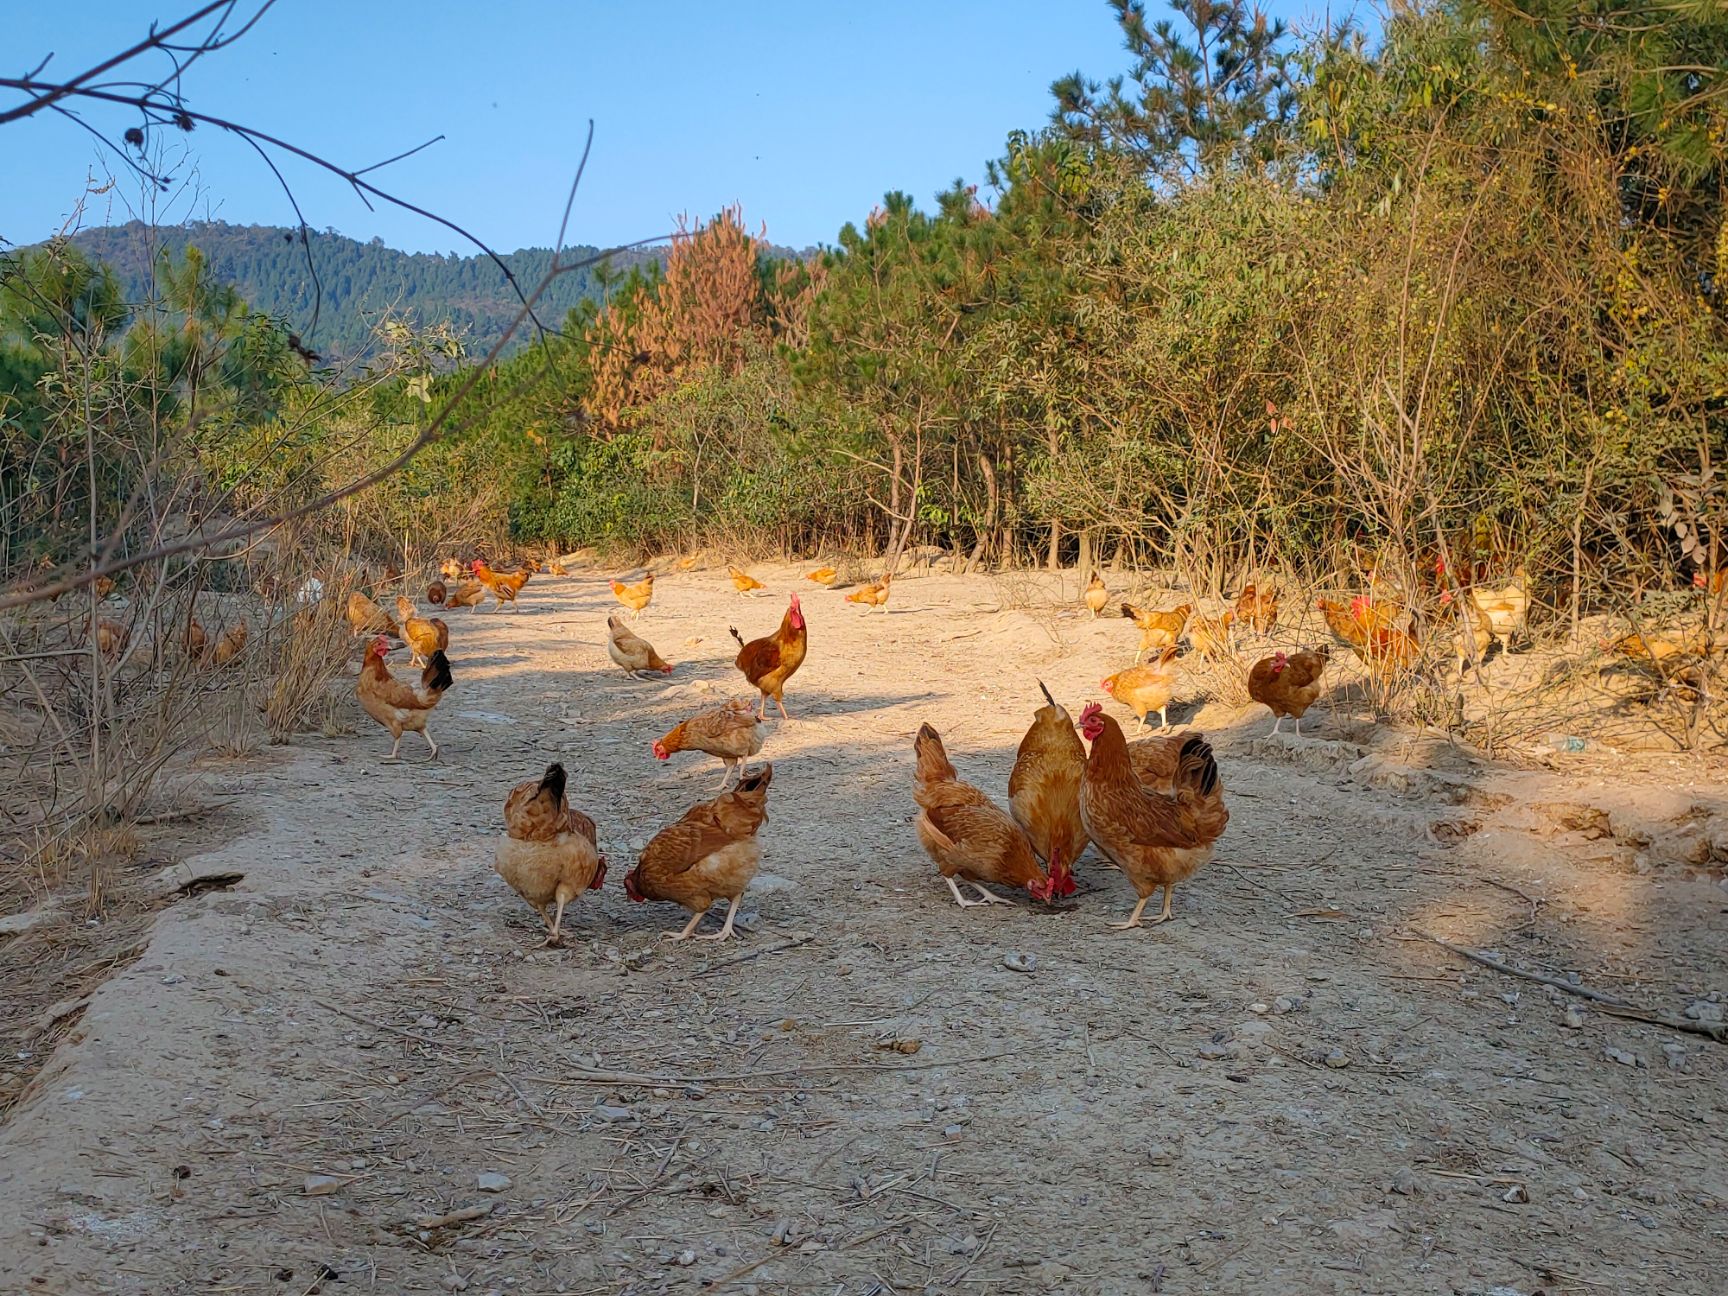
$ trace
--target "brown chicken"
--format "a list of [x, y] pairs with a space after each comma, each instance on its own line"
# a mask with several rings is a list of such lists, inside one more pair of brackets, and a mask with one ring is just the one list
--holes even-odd
[[1083, 595], [1083, 601], [1090, 611], [1092, 618], [1096, 619], [1109, 601], [1110, 595], [1106, 584], [1098, 573], [1094, 570]]
[[493, 594], [495, 602], [494, 608], [495, 612], [505, 604], [515, 604], [519, 591], [529, 580], [531, 573], [529, 568], [523, 567], [513, 572], [494, 572], [483, 560], [476, 558], [470, 564], [470, 569], [474, 577]]
[[1257, 634], [1269, 634], [1276, 624], [1279, 607], [1279, 593], [1275, 588], [1259, 594], [1255, 584], [1248, 584], [1243, 590], [1233, 609], [1235, 621], [1246, 625]]
[[1341, 605], [1322, 598], [1316, 603], [1334, 637], [1352, 650], [1372, 674], [1382, 678], [1412, 668], [1420, 661], [1422, 650], [1419, 626], [1413, 617], [1408, 631], [1400, 629], [1394, 624], [1404, 610], [1392, 602], [1375, 602], [1368, 596], [1356, 596], [1349, 605]]
[[423, 666], [435, 650], [448, 647], [448, 631], [443, 622], [420, 618], [412, 601], [405, 596], [398, 596], [395, 604], [401, 628], [401, 638], [411, 650], [410, 666]]
[[767, 702], [771, 697], [780, 709], [783, 719], [789, 719], [783, 701], [783, 691], [786, 683], [804, 661], [807, 651], [807, 627], [801, 611], [799, 596], [793, 594], [780, 626], [774, 635], [744, 642], [735, 627], [729, 627], [731, 635], [742, 645], [734, 664], [761, 693], [760, 715], [765, 717]]
[[565, 794], [566, 772], [560, 763], [550, 765], [541, 779], [522, 782], [509, 793], [504, 809], [505, 834], [495, 845], [494, 871], [537, 911], [548, 930], [544, 945], [555, 946], [561, 943], [561, 919], [566, 906], [588, 890], [601, 890], [606, 874], [606, 860], [598, 853], [596, 825], [589, 817], [569, 807]]
[[1233, 610], [1216, 617], [1197, 615], [1191, 618], [1187, 630], [1190, 643], [1203, 660], [1219, 660], [1230, 656], [1233, 650], [1233, 626], [1237, 618]]
[[1129, 760], [1138, 781], [1147, 791], [1168, 794], [1173, 792], [1182, 750], [1191, 738], [1205, 736], [1195, 731], [1177, 734], [1150, 736], [1128, 743]]
[[1288, 655], [1281, 650], [1255, 663], [1248, 676], [1248, 692], [1252, 699], [1268, 706], [1276, 718], [1272, 734], [1278, 734], [1282, 718], [1289, 716], [1295, 720], [1296, 732], [1300, 735], [1300, 719], [1321, 693], [1321, 676], [1329, 659], [1329, 646], [1322, 645], [1317, 648]]
[[[206, 630], [196, 618], [189, 616], [183, 640], [183, 645], [186, 656], [194, 661], [201, 661], [207, 649], [208, 638]], [[311, 615], [307, 612], [300, 615]]]
[[[979, 789], [960, 780], [934, 727], [922, 724], [913, 742], [916, 759], [914, 798], [921, 812], [916, 822], [919, 841], [936, 864], [960, 907], [1009, 902], [985, 889], [983, 883], [1020, 888], [1048, 904], [1055, 896], [1072, 894], [1075, 888], [1066, 863], [1055, 865], [1048, 874], [1039, 863], [1030, 836]], [[980, 898], [968, 901], [958, 888], [956, 877], [968, 883]]]
[[1173, 644], [1165, 648], [1156, 660], [1121, 671], [1101, 681], [1101, 686], [1116, 700], [1134, 712], [1140, 722], [1137, 731], [1144, 728], [1146, 714], [1155, 710], [1160, 714], [1161, 728], [1168, 728], [1167, 709], [1173, 693], [1177, 671], [1175, 661], [1178, 650]]
[[465, 575], [467, 570], [464, 564], [456, 557], [449, 557], [442, 561], [439, 568], [440, 575], [447, 581], [454, 582], [461, 580]]
[[1135, 662], [1149, 650], [1174, 648], [1182, 634], [1192, 609], [1192, 604], [1183, 604], [1168, 610], [1147, 612], [1124, 602], [1122, 606], [1123, 616], [1134, 621], [1140, 631], [1140, 641]]
[[729, 565], [727, 570], [735, 589], [741, 594], [749, 594], [754, 591], [766, 588], [763, 583], [755, 579], [746, 572], [734, 566]]
[[745, 761], [759, 753], [765, 740], [765, 725], [744, 699], [735, 699], [717, 707], [704, 711], [680, 723], [651, 745], [655, 759], [665, 760], [678, 751], [700, 751], [718, 758], [724, 763], [720, 788], [724, 789]]
[[445, 604], [448, 589], [442, 580], [435, 580], [428, 585], [426, 592], [426, 598], [429, 604], [436, 606]]
[[124, 624], [107, 617], [97, 617], [94, 622], [93, 637], [101, 655], [111, 661], [123, 653], [129, 643], [130, 631]]
[[483, 600], [487, 589], [477, 581], [464, 581], [459, 582], [452, 588], [446, 588], [445, 605], [452, 610], [463, 607], [476, 608]]
[[675, 667], [663, 659], [649, 643], [626, 627], [617, 615], [608, 616], [608, 654], [615, 663], [635, 676], [650, 671], [669, 675]]
[[106, 599], [116, 589], [116, 583], [112, 577], [104, 575], [97, 578], [93, 583], [93, 589], [98, 599]]
[[554, 577], [561, 578], [568, 575], [568, 569], [558, 557], [554, 556], [547, 559], [547, 573]]
[[711, 906], [720, 898], [730, 901], [724, 924], [718, 933], [696, 939], [724, 940], [730, 937], [742, 896], [760, 863], [759, 827], [766, 821], [766, 797], [772, 776], [771, 764], [745, 773], [735, 789], [693, 806], [681, 819], [661, 830], [642, 851], [637, 864], [623, 880], [630, 901], [672, 901], [685, 907], [692, 915], [688, 925], [669, 939], [689, 939]]
[[1009, 810], [1013, 819], [1027, 835], [1034, 850], [1052, 876], [1070, 871], [1088, 843], [1079, 815], [1079, 791], [1086, 755], [1069, 713], [1055, 701], [1041, 682], [1040, 686], [1048, 704], [1036, 711], [1031, 726], [1021, 740], [1008, 782]]
[[1703, 627], [1657, 630], [1628, 634], [1612, 641], [1604, 640], [1601, 645], [1604, 649], [1629, 659], [1666, 670], [1711, 655], [1713, 646]]
[[878, 607], [885, 611], [890, 597], [891, 575], [885, 574], [879, 582], [865, 584], [851, 593], [845, 595], [845, 601], [863, 606], [867, 608]]
[[1213, 856], [1214, 845], [1229, 823], [1217, 767], [1209, 744], [1201, 736], [1188, 736], [1180, 750], [1170, 794], [1148, 791], [1136, 774], [1121, 728], [1093, 702], [1082, 710], [1080, 730], [1091, 746], [1082, 783], [1080, 813], [1090, 840], [1133, 881], [1139, 900], [1127, 921], [1111, 925], [1122, 930], [1142, 925], [1142, 914], [1153, 892], [1163, 887], [1163, 906], [1153, 925], [1171, 919], [1172, 888], [1190, 877]]
[[353, 636], [383, 634], [400, 639], [402, 634], [399, 625], [382, 608], [363, 592], [355, 590], [348, 596], [346, 614]]
[[433, 759], [437, 758], [438, 748], [427, 728], [427, 717], [453, 683], [448, 659], [442, 649], [434, 652], [417, 685], [411, 685], [395, 677], [386, 666], [383, 658], [391, 645], [381, 634], [369, 646], [356, 687], [357, 696], [366, 713], [390, 732], [394, 740], [389, 760], [396, 761], [403, 733], [419, 732], [427, 742]]
[[249, 626], [242, 618], [235, 626], [223, 630], [210, 650], [207, 664], [214, 668], [224, 667], [237, 658], [243, 651], [249, 635]]
[[832, 587], [838, 576], [837, 569], [831, 566], [825, 566], [806, 573], [804, 578], [825, 587]]
[[654, 586], [654, 576], [649, 572], [642, 580], [633, 584], [626, 584], [613, 579], [610, 583], [612, 593], [617, 601], [630, 610], [633, 620], [650, 605], [653, 596]]

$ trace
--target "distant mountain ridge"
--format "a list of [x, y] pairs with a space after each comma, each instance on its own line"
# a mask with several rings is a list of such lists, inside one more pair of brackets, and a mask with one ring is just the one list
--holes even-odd
[[[189, 244], [203, 250], [214, 278], [235, 285], [250, 305], [286, 320], [312, 349], [342, 358], [364, 355], [372, 343], [371, 329], [388, 313], [423, 324], [448, 321], [460, 331], [471, 354], [483, 353], [496, 343], [520, 307], [520, 301], [493, 260], [481, 254], [465, 256], [402, 252], [375, 239], [365, 243], [330, 230], [310, 233], [309, 249], [318, 289], [296, 230], [284, 227], [205, 222], [156, 227], [134, 223], [81, 230], [69, 241], [115, 270], [130, 301], [146, 297], [153, 259], [162, 248], [178, 257]], [[536, 315], [549, 327], [559, 327], [568, 311], [586, 299], [602, 297], [603, 279], [590, 267], [559, 276], [536, 304]], [[502, 256], [525, 294], [536, 286], [552, 262], [550, 248], [526, 248]], [[636, 266], [656, 262], [664, 255], [660, 249], [639, 249], [609, 258], [614, 279]], [[599, 248], [566, 248], [567, 261], [594, 256]], [[531, 326], [511, 341], [520, 345], [533, 336]], [[313, 328], [314, 301], [319, 315]]]

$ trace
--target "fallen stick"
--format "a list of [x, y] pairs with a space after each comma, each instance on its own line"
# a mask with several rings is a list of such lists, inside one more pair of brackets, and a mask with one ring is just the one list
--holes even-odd
[[752, 960], [763, 955], [783, 952], [809, 943], [814, 937], [807, 934], [788, 939], [778, 945], [754, 950], [710, 966], [690, 979], [700, 979], [717, 974], [723, 969]]
[[1420, 929], [1411, 927], [1413, 934], [1467, 960], [1509, 976], [1534, 981], [1600, 1004], [1612, 1015], [1657, 1025], [1673, 1030], [1705, 1036], [1719, 1043], [1728, 1043], [1728, 1024], [1702, 1022], [1651, 1011], [1622, 998], [1541, 973], [1519, 969], [1484, 953], [1451, 943]]
[[406, 1226], [423, 1231], [431, 1231], [457, 1224], [470, 1222], [484, 1218], [491, 1213], [493, 1206], [489, 1204], [481, 1204], [458, 1209], [441, 1215], [414, 1217], [406, 1221]]
[[546, 1079], [545, 1083], [629, 1084], [667, 1087], [680, 1086], [702, 1086], [753, 1080], [770, 1076], [849, 1072], [901, 1072], [980, 1063], [1018, 1055], [1022, 1050], [1007, 1050], [990, 1054], [951, 1059], [939, 1059], [895, 1065], [856, 1064], [813, 1064], [742, 1073], [702, 1076], [654, 1075], [617, 1071], [578, 1070], [559, 1079]]
[[428, 1045], [463, 1048], [467, 1046], [433, 1038], [408, 1029], [377, 1021], [353, 1011], [317, 998], [312, 998], [311, 1002], [329, 1011], [376, 1030], [390, 1033]]

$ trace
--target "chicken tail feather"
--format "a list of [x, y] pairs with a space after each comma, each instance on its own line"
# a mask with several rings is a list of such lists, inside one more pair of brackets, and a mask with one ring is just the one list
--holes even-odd
[[739, 643], [741, 648], [745, 646], [745, 642], [737, 630], [735, 626], [729, 626], [729, 631], [732, 637]]
[[443, 650], [435, 650], [422, 676], [422, 685], [429, 691], [443, 692], [453, 685], [453, 679], [448, 658]]
[[1219, 780], [1219, 774], [1211, 747], [1201, 736], [1194, 736], [1187, 740], [1179, 753], [1175, 781], [1177, 787], [1191, 788], [1203, 796], [1210, 796], [1216, 788]]
[[1041, 692], [1050, 706], [1059, 708], [1059, 705], [1052, 696], [1047, 688], [1041, 681], [1037, 681]]
[[567, 775], [563, 766], [556, 762], [548, 766], [539, 786], [539, 794], [549, 794], [554, 804], [560, 803], [565, 793]]

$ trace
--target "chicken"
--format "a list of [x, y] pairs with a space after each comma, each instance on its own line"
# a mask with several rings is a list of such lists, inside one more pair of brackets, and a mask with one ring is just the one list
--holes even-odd
[[221, 632], [209, 653], [208, 664], [214, 668], [224, 667], [239, 656], [244, 649], [249, 633], [249, 626], [242, 618], [236, 625]]
[[553, 763], [539, 780], [531, 779], [517, 785], [509, 794], [504, 808], [505, 835], [495, 845], [494, 869], [502, 879], [537, 911], [549, 930], [543, 944], [553, 947], [561, 943], [561, 921], [565, 907], [587, 890], [601, 890], [606, 874], [606, 860], [598, 853], [596, 825], [589, 817], [570, 808], [565, 795], [566, 772], [561, 764]]
[[780, 626], [775, 634], [745, 643], [735, 627], [728, 628], [741, 647], [734, 664], [761, 693], [760, 715], [765, 717], [767, 702], [772, 697], [781, 712], [783, 719], [789, 719], [783, 701], [784, 685], [802, 664], [807, 652], [807, 627], [801, 611], [799, 596], [793, 594]]
[[402, 633], [401, 637], [411, 651], [410, 666], [423, 666], [433, 651], [448, 647], [448, 629], [442, 622], [419, 618], [413, 602], [405, 596], [397, 596], [396, 607]]
[[735, 589], [741, 594], [749, 594], [754, 591], [766, 588], [762, 582], [756, 580], [746, 572], [734, 566], [729, 565], [727, 570]]
[[205, 653], [208, 641], [207, 631], [195, 617], [189, 616], [183, 640], [184, 650], [188, 658], [194, 661], [200, 661]]
[[481, 559], [476, 558], [470, 564], [470, 569], [474, 577], [494, 595], [495, 611], [506, 603], [514, 605], [519, 592], [529, 579], [531, 573], [527, 566], [513, 572], [495, 572]]
[[1254, 583], [1245, 586], [1237, 601], [1233, 610], [1235, 621], [1246, 625], [1257, 634], [1268, 635], [1275, 626], [1279, 608], [1279, 593], [1275, 588], [1259, 594]]
[[484, 600], [485, 587], [477, 581], [466, 581], [461, 581], [454, 587], [446, 590], [444, 605], [451, 609], [466, 607], [474, 608]]
[[1275, 718], [1273, 734], [1278, 734], [1282, 718], [1289, 716], [1295, 720], [1296, 732], [1300, 734], [1300, 719], [1321, 693], [1321, 676], [1329, 659], [1330, 647], [1322, 645], [1317, 648], [1288, 655], [1281, 650], [1255, 663], [1249, 672], [1248, 691], [1252, 700], [1269, 706]]
[[442, 580], [435, 580], [428, 585], [426, 592], [426, 598], [429, 604], [437, 606], [445, 603], [448, 589]]
[[608, 654], [614, 662], [633, 675], [649, 671], [667, 674], [672, 673], [673, 665], [664, 661], [650, 644], [626, 627], [617, 615], [608, 616]]
[[1088, 843], [1079, 816], [1079, 791], [1086, 755], [1070, 716], [1039, 683], [1048, 705], [1036, 710], [1032, 724], [1019, 744], [1008, 784], [1009, 810], [1013, 819], [1028, 836], [1034, 851], [1052, 875], [1070, 871]]
[[[1459, 608], [1460, 620], [1458, 639], [1459, 668], [1461, 675], [1466, 662], [1480, 663], [1495, 641], [1499, 641], [1503, 652], [1509, 652], [1512, 638], [1526, 630], [1529, 601], [1526, 569], [1520, 567], [1514, 574], [1513, 582], [1503, 587], [1483, 587], [1472, 585], [1466, 591], [1466, 602]], [[1439, 600], [1442, 607], [1454, 604], [1453, 591], [1448, 589], [1442, 592]]]
[[1126, 669], [1104, 679], [1101, 684], [1105, 691], [1136, 714], [1140, 728], [1144, 728], [1146, 713], [1155, 710], [1160, 714], [1162, 728], [1168, 728], [1167, 710], [1175, 685], [1177, 648], [1172, 644], [1164, 649], [1157, 660]]
[[1147, 612], [1126, 603], [1122, 605], [1123, 616], [1134, 621], [1141, 633], [1136, 661], [1151, 648], [1165, 649], [1174, 648], [1182, 634], [1192, 608], [1192, 604], [1183, 604], [1169, 610]]
[[825, 566], [806, 573], [804, 578], [825, 587], [832, 587], [838, 576], [837, 569], [831, 566]]
[[381, 634], [369, 645], [355, 691], [364, 711], [392, 734], [394, 741], [389, 760], [396, 761], [402, 736], [406, 732], [419, 732], [427, 742], [433, 759], [437, 759], [438, 747], [426, 728], [429, 714], [453, 683], [448, 659], [442, 650], [434, 651], [418, 685], [411, 685], [396, 678], [385, 665], [384, 656], [391, 645]]
[[[1055, 896], [1072, 894], [1075, 888], [1066, 863], [1054, 864], [1048, 874], [1040, 864], [1030, 836], [979, 789], [959, 779], [935, 728], [923, 723], [913, 741], [916, 760], [914, 798], [921, 812], [916, 822], [918, 840], [936, 864], [960, 907], [1009, 902], [985, 889], [983, 882], [1021, 889], [1048, 904]], [[967, 882], [980, 898], [970, 901], [961, 893], [955, 877]]]
[[1210, 617], [1197, 615], [1191, 618], [1187, 628], [1188, 638], [1195, 651], [1205, 660], [1217, 660], [1230, 656], [1233, 650], [1233, 637], [1232, 628], [1237, 618], [1232, 609], [1217, 617]]
[[733, 790], [696, 805], [650, 840], [624, 881], [627, 897], [634, 902], [653, 900], [676, 902], [692, 913], [689, 923], [669, 939], [689, 939], [712, 904], [721, 898], [730, 901], [723, 927], [718, 933], [696, 939], [725, 940], [731, 936], [742, 895], [760, 865], [760, 846], [756, 834], [766, 818], [766, 797], [773, 771], [770, 764], [745, 773]]
[[1096, 619], [1109, 601], [1110, 597], [1107, 586], [1098, 573], [1094, 571], [1083, 595], [1083, 601], [1090, 611], [1092, 618]]
[[891, 574], [884, 574], [881, 580], [875, 583], [867, 583], [845, 597], [845, 601], [867, 607], [880, 607], [885, 611], [890, 596]]
[[1620, 656], [1666, 670], [1689, 660], [1712, 655], [1712, 645], [1702, 626], [1689, 629], [1675, 629], [1628, 634], [1612, 641], [1603, 641], [1601, 647]]
[[444, 580], [451, 582], [460, 581], [466, 573], [467, 569], [461, 561], [454, 557], [448, 557], [440, 564], [439, 573]]
[[1121, 728], [1093, 702], [1081, 711], [1081, 733], [1091, 745], [1081, 787], [1081, 816], [1089, 838], [1132, 881], [1140, 898], [1127, 921], [1111, 925], [1122, 930], [1142, 926], [1142, 914], [1153, 891], [1163, 887], [1163, 907], [1154, 924], [1171, 919], [1172, 890], [1212, 858], [1215, 843], [1229, 822], [1218, 771], [1210, 745], [1200, 736], [1188, 736], [1180, 750], [1170, 794], [1148, 791], [1137, 776]]
[[680, 723], [651, 745], [653, 754], [657, 760], [667, 760], [674, 753], [681, 751], [699, 751], [720, 758], [724, 764], [720, 788], [724, 789], [745, 761], [759, 753], [763, 745], [766, 731], [764, 721], [755, 715], [745, 699], [735, 699], [720, 706], [702, 712]]
[[116, 583], [112, 577], [105, 575], [96, 578], [93, 584], [94, 593], [98, 599], [106, 599], [116, 589]]
[[401, 639], [400, 627], [382, 608], [363, 592], [356, 590], [349, 594], [346, 609], [346, 614], [353, 636], [382, 634]]
[[130, 630], [123, 624], [108, 617], [97, 617], [94, 622], [92, 635], [99, 651], [103, 657], [111, 661], [120, 656], [129, 644]]
[[612, 592], [616, 600], [631, 611], [633, 619], [646, 609], [653, 597], [654, 577], [652, 573], [648, 573], [641, 581], [633, 584], [625, 584], [616, 580], [610, 582]]
[[564, 563], [555, 555], [547, 559], [547, 570], [549, 575], [560, 578], [568, 576], [568, 570]]
[[1149, 736], [1128, 743], [1129, 760], [1137, 779], [1145, 790], [1168, 795], [1173, 792], [1181, 752], [1191, 738], [1204, 735], [1191, 731], [1178, 734]]
[[1347, 606], [1319, 598], [1317, 605], [1333, 635], [1343, 644], [1350, 647], [1372, 674], [1383, 678], [1395, 672], [1415, 666], [1422, 656], [1420, 629], [1413, 617], [1409, 631], [1396, 628], [1395, 623], [1403, 610], [1391, 602], [1375, 602], [1368, 596], [1358, 596]]

